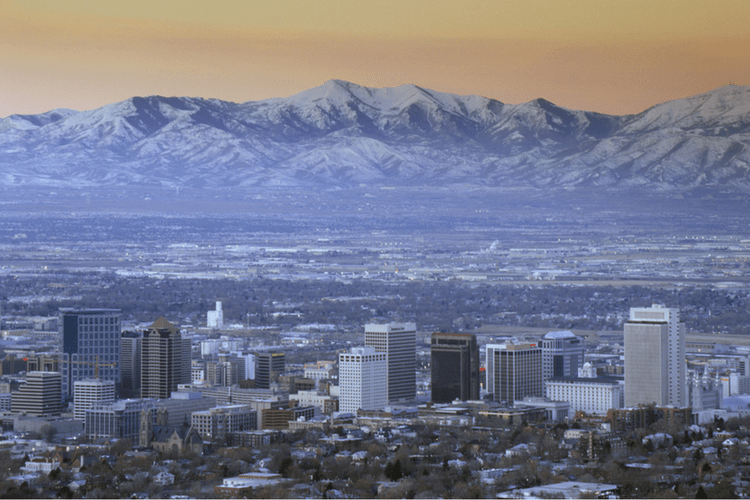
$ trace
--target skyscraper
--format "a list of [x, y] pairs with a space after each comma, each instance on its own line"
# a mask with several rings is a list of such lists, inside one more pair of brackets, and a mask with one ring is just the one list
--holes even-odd
[[568, 377], [578, 377], [578, 370], [583, 367], [584, 361], [584, 353], [583, 344], [580, 338], [569, 331], [552, 331], [543, 336], [539, 343], [542, 350], [542, 360], [543, 380], [549, 380], [553, 378]]
[[377, 352], [373, 347], [351, 348], [349, 353], [339, 353], [339, 410], [346, 412], [355, 412], [359, 409], [368, 410], [376, 410], [383, 409], [387, 404], [386, 386], [383, 382], [386, 376], [387, 367], [386, 354]]
[[183, 338], [178, 328], [161, 316], [143, 333], [141, 356], [141, 397], [166, 399], [170, 397], [172, 392], [177, 390], [178, 384], [187, 384], [191, 382], [191, 348], [190, 339]]
[[263, 353], [258, 353], [255, 358], [255, 388], [262, 389], [269, 389], [274, 377], [285, 371], [286, 367], [285, 362], [285, 354], [279, 352], [273, 353], [265, 352]]
[[433, 333], [431, 337], [431, 400], [436, 403], [448, 403], [457, 399], [462, 401], [479, 399], [479, 371], [480, 367], [478, 347], [475, 334], [447, 333]]
[[374, 348], [377, 352], [386, 353], [387, 373], [387, 398], [390, 403], [405, 402], [414, 400], [416, 393], [416, 323], [391, 323], [389, 324], [365, 324], [365, 345]]
[[142, 332], [122, 332], [121, 343], [121, 378], [122, 382], [120, 396], [123, 398], [132, 398], [139, 397], [140, 393], [142, 337]]
[[493, 400], [497, 402], [506, 402], [511, 404], [526, 397], [543, 397], [542, 362], [542, 350], [534, 344], [508, 342], [504, 344], [487, 344], [486, 349], [487, 391], [493, 395]]
[[62, 397], [69, 400], [73, 397], [74, 382], [97, 377], [103, 380], [110, 380], [118, 384], [120, 380], [121, 312], [115, 309], [60, 309], [58, 325], [60, 336], [60, 364]]
[[687, 404], [684, 323], [679, 322], [679, 309], [654, 304], [651, 308], [631, 308], [629, 320], [625, 323], [624, 330], [625, 356], [624, 364], [625, 376], [625, 406], [629, 407], [641, 404], [673, 405], [681, 408]]

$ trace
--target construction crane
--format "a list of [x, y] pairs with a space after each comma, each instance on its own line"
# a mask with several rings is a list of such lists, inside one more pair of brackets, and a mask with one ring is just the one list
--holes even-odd
[[85, 365], [94, 366], [94, 374], [95, 372], [94, 378], [99, 379], [99, 366], [106, 367], [116, 367], [118, 363], [99, 363], [99, 356], [97, 355], [94, 362], [86, 361], [69, 361], [69, 363], [74, 364], [81, 364]]

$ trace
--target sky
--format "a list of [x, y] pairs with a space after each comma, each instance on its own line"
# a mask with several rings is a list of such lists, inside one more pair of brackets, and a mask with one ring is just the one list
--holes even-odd
[[541, 97], [565, 107], [614, 114], [637, 113], [663, 101], [696, 95], [725, 85], [750, 85], [750, 0], [527, 0], [517, 1], [495, 0], [129, 0], [0, 0], [0, 116], [40, 113], [57, 108], [88, 110], [135, 96], [191, 96], [241, 102], [288, 96], [337, 78], [373, 88], [413, 84], [443, 92], [481, 95], [514, 105]]

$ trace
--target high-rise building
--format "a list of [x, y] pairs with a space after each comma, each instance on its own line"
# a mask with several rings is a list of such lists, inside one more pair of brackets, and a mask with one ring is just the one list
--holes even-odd
[[110, 404], [115, 402], [116, 398], [114, 381], [97, 379], [87, 379], [89, 380], [77, 381], [74, 384], [74, 419], [84, 421], [87, 409], [93, 408], [95, 404]]
[[191, 346], [190, 339], [183, 338], [178, 328], [161, 316], [143, 333], [141, 356], [141, 398], [169, 398], [172, 392], [177, 390], [179, 384], [189, 384], [191, 380]]
[[406, 402], [413, 401], [416, 395], [416, 327], [415, 323], [392, 323], [388, 324], [365, 324], [365, 345], [374, 348], [377, 352], [386, 353], [387, 373], [387, 398], [390, 403]]
[[132, 398], [139, 397], [140, 393], [141, 375], [142, 332], [135, 332], [129, 331], [122, 333], [121, 342], [121, 386], [120, 397], [125, 398]]
[[542, 350], [535, 344], [508, 342], [504, 344], [487, 344], [486, 349], [486, 362], [487, 390], [492, 395], [495, 402], [506, 402], [511, 404], [526, 397], [543, 397], [542, 362]]
[[61, 375], [57, 372], [49, 372], [36, 371], [27, 373], [26, 383], [11, 395], [11, 412], [16, 413], [24, 413], [29, 415], [41, 417], [60, 416], [62, 408], [61, 395]]
[[116, 385], [120, 383], [121, 311], [114, 309], [60, 309], [58, 324], [60, 336], [60, 357], [59, 364], [62, 382], [61, 386], [63, 398], [72, 400], [74, 382], [92, 378], [114, 381]]
[[339, 353], [339, 410], [343, 412], [355, 412], [360, 409], [367, 410], [381, 410], [388, 404], [385, 380], [387, 371], [387, 357], [385, 353], [378, 352], [372, 347], [353, 348], [347, 353]]
[[256, 354], [255, 361], [255, 388], [262, 389], [270, 389], [271, 383], [275, 377], [284, 372], [286, 368], [285, 359], [285, 354], [277, 352], [276, 353], [264, 352]]
[[583, 344], [580, 338], [569, 331], [554, 331], [548, 333], [542, 337], [539, 344], [542, 349], [542, 360], [543, 380], [549, 380], [553, 378], [568, 377], [577, 377], [579, 369], [583, 367], [584, 359], [584, 353]]
[[210, 328], [223, 329], [223, 317], [222, 302], [217, 300], [214, 311], [207, 311], [207, 327]]
[[479, 351], [475, 335], [466, 333], [433, 333], [431, 337], [431, 401], [437, 403], [449, 403], [456, 399], [464, 401], [471, 400], [479, 400], [479, 372], [480, 368]]
[[625, 323], [624, 330], [625, 358], [624, 362], [625, 378], [625, 407], [654, 403], [661, 406], [668, 405], [683, 407], [687, 405], [686, 388], [686, 369], [684, 323], [680, 323], [678, 309], [655, 304], [649, 308], [631, 308], [629, 320]]

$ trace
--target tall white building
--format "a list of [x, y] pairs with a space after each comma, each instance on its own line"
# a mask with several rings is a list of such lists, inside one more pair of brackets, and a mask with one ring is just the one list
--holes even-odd
[[625, 359], [624, 365], [625, 375], [625, 406], [629, 407], [641, 404], [673, 405], [679, 407], [685, 407], [687, 403], [684, 323], [680, 323], [679, 309], [655, 304], [649, 308], [631, 308], [629, 318], [624, 327]]
[[554, 331], [548, 333], [542, 337], [539, 344], [542, 349], [542, 364], [543, 378], [545, 381], [553, 378], [568, 377], [577, 377], [579, 369], [583, 368], [584, 354], [583, 344], [581, 338], [568, 331]]
[[486, 344], [486, 366], [487, 392], [493, 395], [493, 400], [497, 402], [506, 402], [510, 404], [528, 397], [542, 397], [544, 392], [542, 376], [542, 350], [534, 344], [508, 342], [504, 344]]
[[377, 352], [373, 347], [362, 347], [358, 348], [352, 348], [350, 352], [339, 354], [339, 410], [343, 412], [355, 412], [359, 409], [368, 410], [376, 410], [383, 409], [388, 404], [386, 379], [387, 369], [387, 357], [385, 353]]
[[86, 410], [93, 408], [96, 403], [106, 404], [110, 404], [115, 402], [115, 385], [114, 381], [97, 379], [88, 379], [74, 382], [74, 420], [85, 420]]
[[365, 324], [365, 345], [373, 348], [378, 352], [386, 354], [387, 372], [387, 398], [390, 403], [405, 402], [413, 401], [416, 396], [416, 323], [391, 323], [389, 324]]
[[219, 329], [223, 328], [223, 317], [222, 302], [217, 300], [214, 311], [207, 311], [207, 328], [215, 328]]

